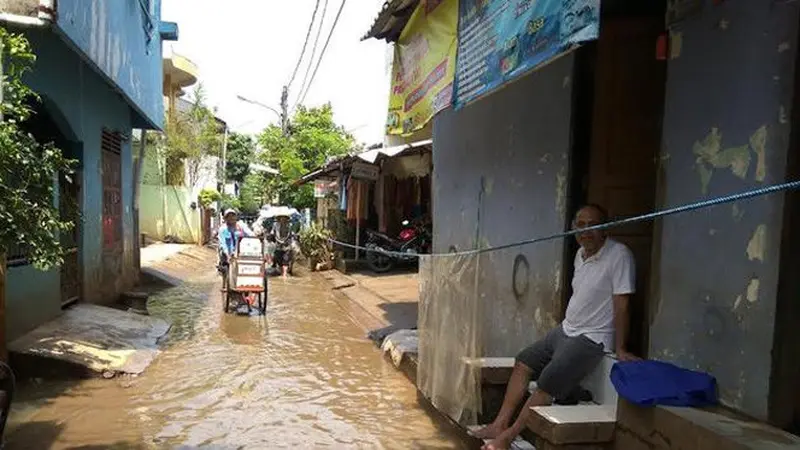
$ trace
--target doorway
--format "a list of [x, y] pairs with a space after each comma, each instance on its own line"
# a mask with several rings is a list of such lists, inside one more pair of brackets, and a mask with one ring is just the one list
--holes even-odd
[[[655, 51], [658, 38], [664, 31], [664, 3], [653, 2], [645, 9], [630, 2], [617, 1], [604, 4], [599, 41], [577, 53], [574, 142], [573, 153], [571, 203], [573, 212], [580, 204], [593, 203], [606, 207], [611, 218], [629, 217], [653, 211], [656, 205], [656, 184], [666, 77], [666, 62], [657, 60]], [[634, 254], [637, 270], [637, 291], [631, 302], [629, 349], [638, 355], [646, 356], [648, 345], [649, 316], [648, 303], [653, 225], [650, 221], [609, 229], [610, 236], [627, 245]], [[573, 240], [570, 244], [568, 266], [572, 271], [572, 259], [578, 247]], [[657, 3], [662, 3], [659, 8], [653, 7]]]
[[58, 178], [58, 203], [61, 220], [72, 222], [75, 226], [68, 232], [61, 233], [60, 242], [64, 251], [64, 261], [60, 268], [60, 303], [62, 308], [79, 301], [82, 296], [81, 229], [82, 203], [82, 169], [83, 153], [82, 144], [73, 133], [58, 108], [45, 97], [42, 101], [30, 104], [34, 112], [23, 125], [23, 129], [32, 134], [39, 143], [51, 143], [60, 150], [65, 158], [76, 161], [73, 174], [61, 173]]

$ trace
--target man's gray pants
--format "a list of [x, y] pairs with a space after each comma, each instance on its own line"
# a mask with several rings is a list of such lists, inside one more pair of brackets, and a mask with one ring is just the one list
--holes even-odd
[[532, 372], [532, 380], [536, 380], [538, 388], [557, 400], [565, 399], [579, 387], [581, 381], [591, 373], [604, 356], [604, 348], [602, 344], [597, 343], [582, 335], [573, 337], [566, 336], [560, 323], [542, 339], [521, 351], [516, 357], [516, 361], [528, 367]]

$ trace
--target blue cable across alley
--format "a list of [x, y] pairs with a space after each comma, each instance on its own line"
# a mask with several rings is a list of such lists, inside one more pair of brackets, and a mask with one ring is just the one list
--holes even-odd
[[546, 236], [490, 247], [463, 251], [459, 252], [424, 254], [413, 254], [383, 250], [374, 250], [361, 246], [330, 239], [329, 240], [332, 244], [344, 247], [371, 252], [378, 251], [386, 255], [407, 257], [411, 256], [450, 257], [472, 255], [496, 251], [568, 237], [587, 231], [606, 229], [634, 223], [652, 220], [662, 217], [691, 211], [780, 192], [785, 191], [800, 189], [800, 180], [798, 180], [769, 186], [729, 195], [696, 202], [653, 212], [637, 216], [621, 219], [581, 229], [574, 229]]

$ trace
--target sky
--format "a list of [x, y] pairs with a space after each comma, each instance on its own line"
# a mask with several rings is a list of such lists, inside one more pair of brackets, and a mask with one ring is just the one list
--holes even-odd
[[[171, 50], [193, 61], [198, 67], [200, 81], [204, 88], [209, 106], [217, 108], [217, 114], [234, 130], [247, 133], [257, 133], [270, 123], [279, 124], [277, 114], [236, 99], [240, 95], [279, 109], [281, 87], [288, 82], [300, 55], [316, 0], [162, 0], [162, 20], [179, 23], [179, 41], [165, 44], [165, 54]], [[388, 51], [385, 41], [359, 39], [368, 31], [384, 0], [346, 0], [345, 6], [304, 104], [311, 107], [330, 102], [333, 106], [335, 120], [353, 134], [359, 142], [370, 144], [382, 142], [389, 94]], [[306, 70], [316, 31], [316, 26], [311, 35], [305, 59], [290, 90], [289, 108], [295, 104]], [[342, 0], [329, 0], [317, 51], [319, 55]], [[325, 0], [321, 0], [318, 15], [322, 12]]]

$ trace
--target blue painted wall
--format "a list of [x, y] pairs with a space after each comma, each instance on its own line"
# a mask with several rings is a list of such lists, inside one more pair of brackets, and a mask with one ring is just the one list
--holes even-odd
[[[663, 137], [663, 158], [660, 185], [663, 206], [670, 206], [781, 182], [785, 179], [797, 39], [798, 5], [789, 3], [738, 0], [715, 6], [708, 0], [703, 14], [688, 19], [673, 30], [682, 41], [681, 55], [669, 62]], [[733, 205], [727, 205], [663, 219], [660, 240], [655, 245], [654, 278], [650, 356], [712, 373], [719, 381], [721, 398], [726, 404], [762, 420], [767, 417], [783, 204], [783, 195], [775, 195]]]
[[112, 81], [139, 113], [134, 118], [133, 127], [138, 128], [162, 127], [163, 123], [162, 62], [161, 39], [159, 34], [160, 22], [161, 0], [129, 0], [119, 1], [97, 0], [59, 0], [57, 26], [61, 31], [99, 70], [106, 77]]
[[[85, 301], [97, 303], [114, 301], [118, 292], [129, 287], [135, 278], [132, 202], [132, 155], [130, 142], [124, 142], [122, 150], [122, 186], [124, 251], [118, 274], [109, 274], [103, 259], [101, 218], [102, 214], [101, 134], [103, 128], [130, 133], [134, 114], [125, 100], [57, 35], [45, 30], [37, 30], [26, 33], [37, 56], [35, 69], [26, 80], [33, 89], [47, 99], [45, 106], [50, 113], [63, 118], [65, 129], [61, 131], [83, 144], [82, 167], [82, 203], [83, 217], [80, 254], [83, 267], [83, 297]], [[30, 267], [12, 268], [9, 275], [8, 302], [9, 331], [11, 339], [51, 318], [60, 310], [60, 270], [41, 273]]]
[[[571, 120], [573, 55], [567, 55], [549, 65], [458, 111], [446, 110], [435, 116], [433, 130], [433, 227], [435, 252], [444, 253], [455, 247], [458, 251], [505, 244], [561, 231], [565, 228]], [[512, 356], [557, 324], [561, 306], [564, 243], [558, 240], [484, 254], [480, 262], [479, 288], [485, 309], [482, 313], [482, 346], [484, 356]], [[514, 259], [522, 254], [528, 262], [529, 271], [521, 267], [517, 274], [518, 298], [513, 294]], [[448, 299], [436, 297], [435, 301], [449, 301], [455, 309], [462, 300], [458, 292]], [[474, 280], [458, 280], [471, 286]]]

